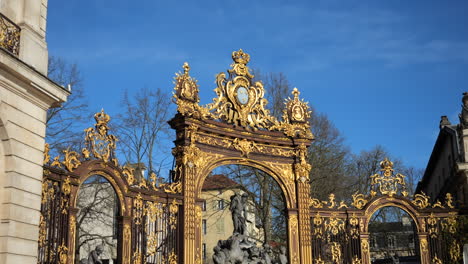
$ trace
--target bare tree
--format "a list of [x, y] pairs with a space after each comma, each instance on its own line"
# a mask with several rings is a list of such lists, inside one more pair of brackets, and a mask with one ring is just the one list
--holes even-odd
[[100, 176], [92, 176], [81, 185], [77, 200], [77, 207], [80, 209], [77, 215], [76, 228], [77, 232], [75, 254], [84, 254], [76, 258], [77, 262], [81, 258], [86, 258], [88, 253], [98, 245], [106, 245], [105, 256], [110, 259], [116, 252], [117, 242], [117, 225], [118, 203], [115, 191], [109, 182]]
[[84, 124], [86, 124], [91, 116], [88, 108], [88, 104], [83, 85], [83, 78], [76, 63], [70, 63], [59, 57], [49, 56], [48, 77], [55, 82], [60, 85], [67, 88], [71, 87], [71, 94], [61, 106], [55, 108], [51, 108], [47, 111], [46, 126], [46, 141], [50, 146], [52, 155], [61, 154], [62, 150], [66, 149], [70, 147], [76, 150], [81, 148]]
[[122, 101], [122, 112], [117, 115], [116, 128], [116, 136], [120, 139], [119, 150], [128, 163], [145, 164], [149, 173], [156, 172], [154, 173], [159, 174], [161, 168], [169, 153], [164, 153], [164, 149], [170, 149], [170, 147], [163, 144], [168, 142], [167, 137], [170, 131], [167, 121], [173, 114], [173, 109], [169, 95], [163, 92], [161, 89], [151, 90], [147, 88], [142, 88], [132, 95], [128, 95], [128, 90], [124, 95]]
[[349, 195], [348, 191], [349, 179], [347, 169], [348, 158], [350, 154], [348, 147], [344, 145], [344, 139], [339, 131], [327, 117], [326, 115], [313, 111], [311, 118], [311, 128], [315, 137], [314, 141], [309, 149], [309, 160], [312, 166], [310, 176], [312, 196], [321, 199], [326, 199], [330, 193], [334, 193], [337, 198], [343, 198]]
[[357, 155], [353, 155], [348, 167], [349, 173], [352, 179], [352, 183], [349, 188], [354, 192], [369, 193], [370, 189], [370, 176], [380, 172], [381, 168], [380, 166], [380, 162], [387, 158], [394, 163], [393, 167], [396, 172], [403, 172], [405, 168], [400, 160], [392, 156], [385, 148], [380, 145], [378, 145], [368, 151], [361, 151], [361, 153]]

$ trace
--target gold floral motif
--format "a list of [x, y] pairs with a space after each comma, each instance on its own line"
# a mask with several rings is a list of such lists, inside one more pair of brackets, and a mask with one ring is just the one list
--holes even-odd
[[289, 219], [290, 229], [291, 230], [293, 234], [297, 233], [298, 221], [297, 215], [290, 215]]
[[75, 169], [81, 165], [81, 163], [79, 159], [79, 155], [78, 153], [74, 151], [64, 150], [65, 157], [63, 163], [63, 164], [68, 171], [73, 172], [74, 168]]
[[447, 207], [451, 208], [449, 209], [454, 209], [453, 200], [453, 198], [451, 194], [449, 193], [447, 193], [446, 196], [446, 203]]
[[108, 124], [110, 120], [109, 115], [105, 114], [104, 110], [101, 110], [101, 112], [95, 114], [94, 116], [96, 123], [94, 127], [95, 128], [91, 127], [84, 130], [86, 134], [85, 139], [85, 144], [88, 150], [93, 154], [95, 158], [100, 159], [107, 163], [109, 161], [114, 157], [114, 150], [115, 152], [117, 138], [113, 135], [108, 134], [109, 129]]
[[423, 209], [428, 207], [429, 205], [429, 197], [423, 192], [420, 194], [415, 194], [412, 202], [414, 205], [420, 209]]
[[[250, 153], [256, 150], [259, 151], [260, 149], [255, 142], [244, 139], [235, 138], [232, 143], [235, 149], [241, 151], [243, 157], [248, 157]], [[229, 147], [229, 146], [230, 145], [226, 146]]]
[[345, 224], [343, 220], [336, 217], [330, 217], [325, 223], [325, 230], [326, 232], [330, 232], [331, 234], [336, 235], [340, 232], [344, 232], [345, 228]]
[[377, 190], [383, 195], [387, 195], [391, 197], [397, 194], [400, 192], [403, 196], [407, 196], [405, 176], [399, 173], [395, 175], [394, 173], [393, 164], [387, 157], [380, 163], [381, 168], [381, 172], [379, 175], [378, 173], [371, 176], [371, 187], [374, 191]]
[[458, 241], [453, 240], [450, 246], [449, 250], [449, 254], [452, 261], [457, 262], [461, 259], [461, 252], [460, 245], [456, 242]]
[[350, 230], [350, 234], [353, 239], [358, 239], [359, 237], [359, 218], [357, 218], [355, 214], [354, 212], [349, 220], [349, 223], [351, 227]]
[[323, 234], [322, 227], [323, 219], [318, 212], [314, 217], [313, 219], [314, 227], [314, 236], [316, 236], [318, 238], [322, 238]]
[[442, 230], [447, 231], [452, 234], [455, 234], [457, 231], [457, 224], [456, 215], [452, 214], [450, 214], [450, 216], [444, 219], [441, 224], [442, 228]]
[[360, 194], [356, 192], [356, 193], [352, 195], [353, 203], [352, 201], [351, 205], [358, 209], [362, 209], [366, 205], [368, 201], [363, 194]]

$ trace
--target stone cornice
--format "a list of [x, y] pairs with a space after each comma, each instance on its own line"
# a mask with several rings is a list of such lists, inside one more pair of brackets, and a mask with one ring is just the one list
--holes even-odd
[[2, 81], [4, 87], [23, 97], [42, 108], [47, 109], [53, 106], [56, 106], [65, 101], [70, 92], [65, 89], [48, 78], [7, 51], [0, 49], [0, 68], [7, 73], [11, 74], [10, 76], [4, 75], [7, 81], [8, 82]]

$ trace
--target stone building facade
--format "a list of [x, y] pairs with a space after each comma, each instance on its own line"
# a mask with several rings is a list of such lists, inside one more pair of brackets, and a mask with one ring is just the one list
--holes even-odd
[[430, 196], [432, 200], [431, 202], [442, 201], [447, 193], [451, 193], [458, 205], [462, 209], [461, 213], [466, 215], [468, 207], [468, 93], [464, 93], [462, 100], [462, 104], [459, 124], [453, 124], [448, 120], [447, 116], [442, 116], [439, 127], [440, 131], [436, 141], [425, 171], [424, 175], [417, 187], [416, 192], [423, 192]]
[[69, 92], [46, 77], [47, 71], [48, 52], [45, 39], [46, 27], [47, 0], [0, 0], [0, 7], [0, 139], [0, 263], [4, 264], [17, 263], [37, 263], [39, 221], [41, 201], [42, 171], [46, 124], [46, 112], [50, 107], [59, 105], [66, 100]]

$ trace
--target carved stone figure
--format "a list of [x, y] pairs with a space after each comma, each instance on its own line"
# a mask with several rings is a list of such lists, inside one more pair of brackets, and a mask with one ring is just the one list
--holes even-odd
[[460, 124], [462, 127], [463, 128], [468, 128], [468, 92], [464, 92], [466, 93], [463, 93], [462, 104], [462, 111], [460, 115], [459, 116], [460, 120]]
[[[266, 244], [261, 248], [257, 247], [253, 239], [248, 236], [246, 227], [246, 223], [251, 221], [247, 220], [247, 199], [248, 195], [245, 193], [241, 195], [237, 193], [231, 197], [230, 209], [234, 226], [233, 234], [226, 240], [219, 240], [217, 245], [214, 249], [213, 262], [217, 264], [272, 264], [271, 256], [272, 250], [270, 246]], [[274, 263], [287, 264], [286, 249], [283, 245], [278, 261]]]
[[288, 263], [286, 253], [286, 248], [283, 246], [282, 245], [280, 249], [279, 262], [281, 264], [286, 264]]
[[102, 262], [100, 259], [100, 255], [101, 255], [103, 251], [103, 247], [101, 245], [97, 245], [99, 246], [96, 246], [95, 250], [91, 251], [88, 256], [88, 264], [102, 264]]
[[231, 211], [234, 228], [233, 234], [240, 234], [242, 235], [245, 234], [246, 229], [245, 208], [244, 202], [241, 195], [237, 193], [231, 197], [230, 211]]

